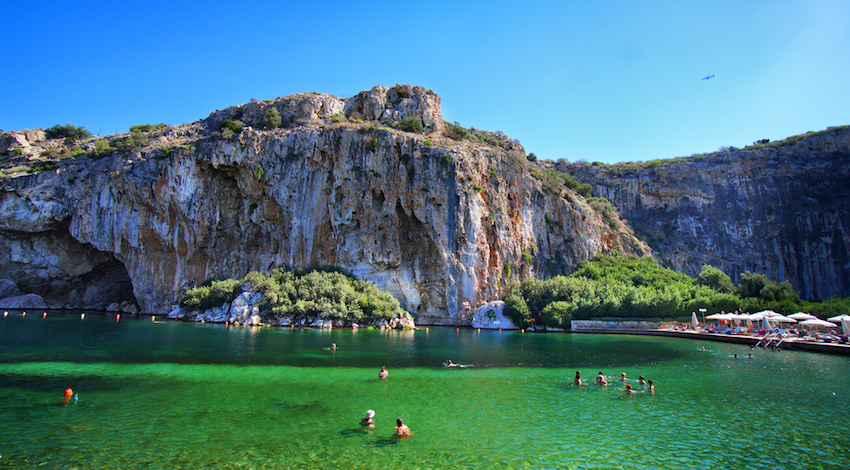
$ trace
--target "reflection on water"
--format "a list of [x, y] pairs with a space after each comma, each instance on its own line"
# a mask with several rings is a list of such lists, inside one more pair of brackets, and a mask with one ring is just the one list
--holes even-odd
[[[755, 350], [753, 359], [732, 359], [732, 355], [746, 356], [747, 346], [639, 336], [541, 334], [430, 327], [419, 331], [297, 330], [180, 323], [89, 314], [84, 319], [51, 315], [46, 320], [35, 316], [0, 318], [0, 468], [378, 468], [398, 466], [416, 468], [848, 468], [850, 364], [847, 358], [799, 352]], [[629, 397], [617, 390], [619, 373], [625, 372], [636, 388], [638, 374], [654, 380], [659, 392]], [[572, 385], [576, 369], [589, 381], [600, 369], [615, 383], [610, 387]], [[401, 440], [391, 437], [396, 417], [411, 427], [415, 437]], [[357, 424], [367, 409], [376, 410], [375, 429], [367, 432]], [[80, 400], [62, 407], [62, 392], [71, 386]], [[447, 359], [476, 368], [442, 368]], [[380, 365], [388, 365], [390, 379], [378, 380]], [[325, 350], [334, 342], [339, 350]]]

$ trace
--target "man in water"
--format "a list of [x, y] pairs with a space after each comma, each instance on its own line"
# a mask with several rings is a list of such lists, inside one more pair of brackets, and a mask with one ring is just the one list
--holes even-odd
[[396, 437], [407, 437], [412, 435], [411, 430], [404, 423], [402, 418], [397, 418], [397, 426], [393, 427], [397, 430], [395, 434]]
[[379, 378], [386, 379], [388, 376], [388, 371], [386, 370], [386, 366], [382, 366], [381, 369], [381, 371], [379, 373]]

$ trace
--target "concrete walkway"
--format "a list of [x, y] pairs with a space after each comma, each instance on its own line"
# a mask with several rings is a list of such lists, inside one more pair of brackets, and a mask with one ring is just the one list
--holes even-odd
[[[665, 336], [741, 344], [754, 346], [763, 338], [758, 336], [722, 334], [718, 333], [698, 332], [690, 330], [674, 331], [663, 329], [649, 329], [645, 330], [605, 328], [606, 329], [587, 329], [573, 330], [574, 333], [614, 334]], [[780, 349], [793, 350], [799, 350], [841, 355], [850, 355], [850, 345], [820, 342], [806, 341], [795, 339], [786, 339], [781, 344]]]

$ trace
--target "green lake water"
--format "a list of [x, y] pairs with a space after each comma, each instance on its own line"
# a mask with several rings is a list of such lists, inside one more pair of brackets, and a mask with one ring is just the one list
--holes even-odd
[[[114, 315], [14, 315], [0, 319], [0, 468], [108, 469], [403, 469], [720, 468], [850, 468], [850, 358], [812, 353], [756, 349], [747, 360], [748, 346], [670, 338], [640, 336], [521, 333], [433, 327], [416, 331], [340, 330], [297, 330], [184, 323]], [[600, 369], [613, 381], [624, 371], [636, 387], [638, 374], [654, 380], [658, 391], [628, 397], [614, 387], [574, 386], [571, 381], [577, 369], [590, 382]], [[393, 439], [393, 427], [400, 416], [415, 434], [409, 439]], [[358, 422], [368, 408], [376, 411], [374, 431], [362, 428]], [[78, 402], [63, 403], [62, 393], [68, 386], [80, 395]], [[445, 369], [441, 364], [448, 359], [475, 367]], [[388, 366], [389, 379], [378, 379], [380, 365]], [[324, 350], [333, 342], [339, 350]]]

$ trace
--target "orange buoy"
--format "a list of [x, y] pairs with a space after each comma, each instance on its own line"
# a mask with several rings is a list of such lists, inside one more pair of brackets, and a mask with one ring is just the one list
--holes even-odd
[[43, 312], [42, 318], [46, 318], [47, 314], [47, 312]]
[[67, 388], [64, 392], [63, 396], [67, 398], [70, 398], [73, 394], [73, 392], [71, 388]]
[[8, 314], [8, 311], [4, 311], [3, 317], [4, 316], [5, 318]]
[[120, 314], [116, 315], [116, 321], [119, 321], [120, 317]]
[[26, 314], [26, 312], [22, 312], [22, 316], [25, 316]]
[[81, 320], [85, 318], [85, 314], [83, 312], [81, 315]]

